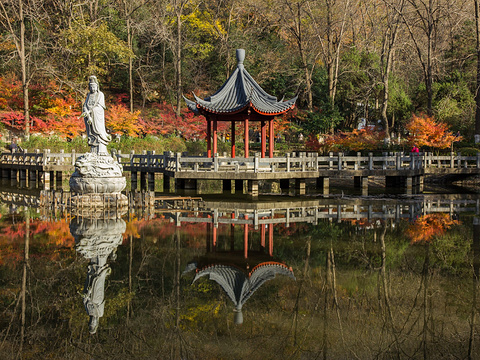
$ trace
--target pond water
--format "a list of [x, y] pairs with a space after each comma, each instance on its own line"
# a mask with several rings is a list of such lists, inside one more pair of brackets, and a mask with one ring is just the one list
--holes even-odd
[[479, 199], [477, 195], [444, 195], [366, 199], [351, 197], [325, 199], [313, 197], [274, 197], [254, 203], [216, 197], [180, 207], [164, 203], [162, 207], [131, 209], [123, 214], [76, 215], [66, 209], [45, 209], [34, 205], [24, 206], [25, 196], [2, 193], [0, 228], [0, 358], [9, 359], [340, 359], [480, 359], [478, 283], [480, 251]]

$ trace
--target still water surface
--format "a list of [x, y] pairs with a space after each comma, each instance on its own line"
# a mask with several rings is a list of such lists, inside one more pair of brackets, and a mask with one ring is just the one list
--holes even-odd
[[476, 196], [421, 197], [367, 200], [357, 198], [325, 199], [308, 198], [302, 199], [283, 198], [255, 203], [211, 199], [185, 209], [138, 209], [119, 216], [115, 214], [75, 216], [65, 211], [54, 212], [6, 201], [1, 205], [0, 231], [0, 359], [417, 359], [480, 359], [478, 284], [480, 248], [479, 202]]

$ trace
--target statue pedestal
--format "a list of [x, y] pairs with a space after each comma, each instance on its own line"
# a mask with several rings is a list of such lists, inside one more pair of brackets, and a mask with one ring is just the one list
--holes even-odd
[[71, 201], [72, 205], [92, 208], [101, 207], [118, 207], [128, 205], [128, 198], [120, 192], [126, 187], [126, 179], [123, 175], [123, 168], [114, 158], [107, 154], [87, 153], [78, 158], [75, 164], [75, 171], [72, 175], [69, 182], [70, 188], [72, 195]]

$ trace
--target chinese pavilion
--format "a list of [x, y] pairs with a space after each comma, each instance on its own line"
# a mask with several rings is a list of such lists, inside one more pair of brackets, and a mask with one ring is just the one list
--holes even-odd
[[184, 98], [189, 109], [197, 114], [205, 116], [207, 123], [207, 156], [212, 158], [212, 139], [213, 141], [213, 154], [217, 154], [217, 125], [219, 121], [231, 121], [231, 156], [235, 158], [235, 122], [244, 123], [244, 134], [245, 158], [249, 153], [249, 123], [253, 121], [261, 122], [261, 157], [265, 157], [267, 138], [267, 123], [268, 131], [269, 157], [273, 157], [274, 141], [274, 117], [286, 113], [295, 107], [296, 97], [286, 101], [278, 101], [276, 97], [268, 94], [262, 89], [245, 69], [243, 63], [245, 56], [245, 49], [237, 49], [236, 53], [238, 65], [236, 69], [228, 79], [215, 94], [202, 100], [194, 94], [195, 102]]

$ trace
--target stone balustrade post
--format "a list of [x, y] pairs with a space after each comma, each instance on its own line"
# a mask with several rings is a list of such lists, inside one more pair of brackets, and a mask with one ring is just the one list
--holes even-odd
[[175, 160], [176, 160], [175, 171], [180, 171], [181, 167], [181, 153], [177, 152], [179, 153], [176, 153]]
[[130, 157], [130, 165], [132, 169], [133, 172], [134, 161], [134, 157], [135, 153], [134, 150], [131, 150]]

